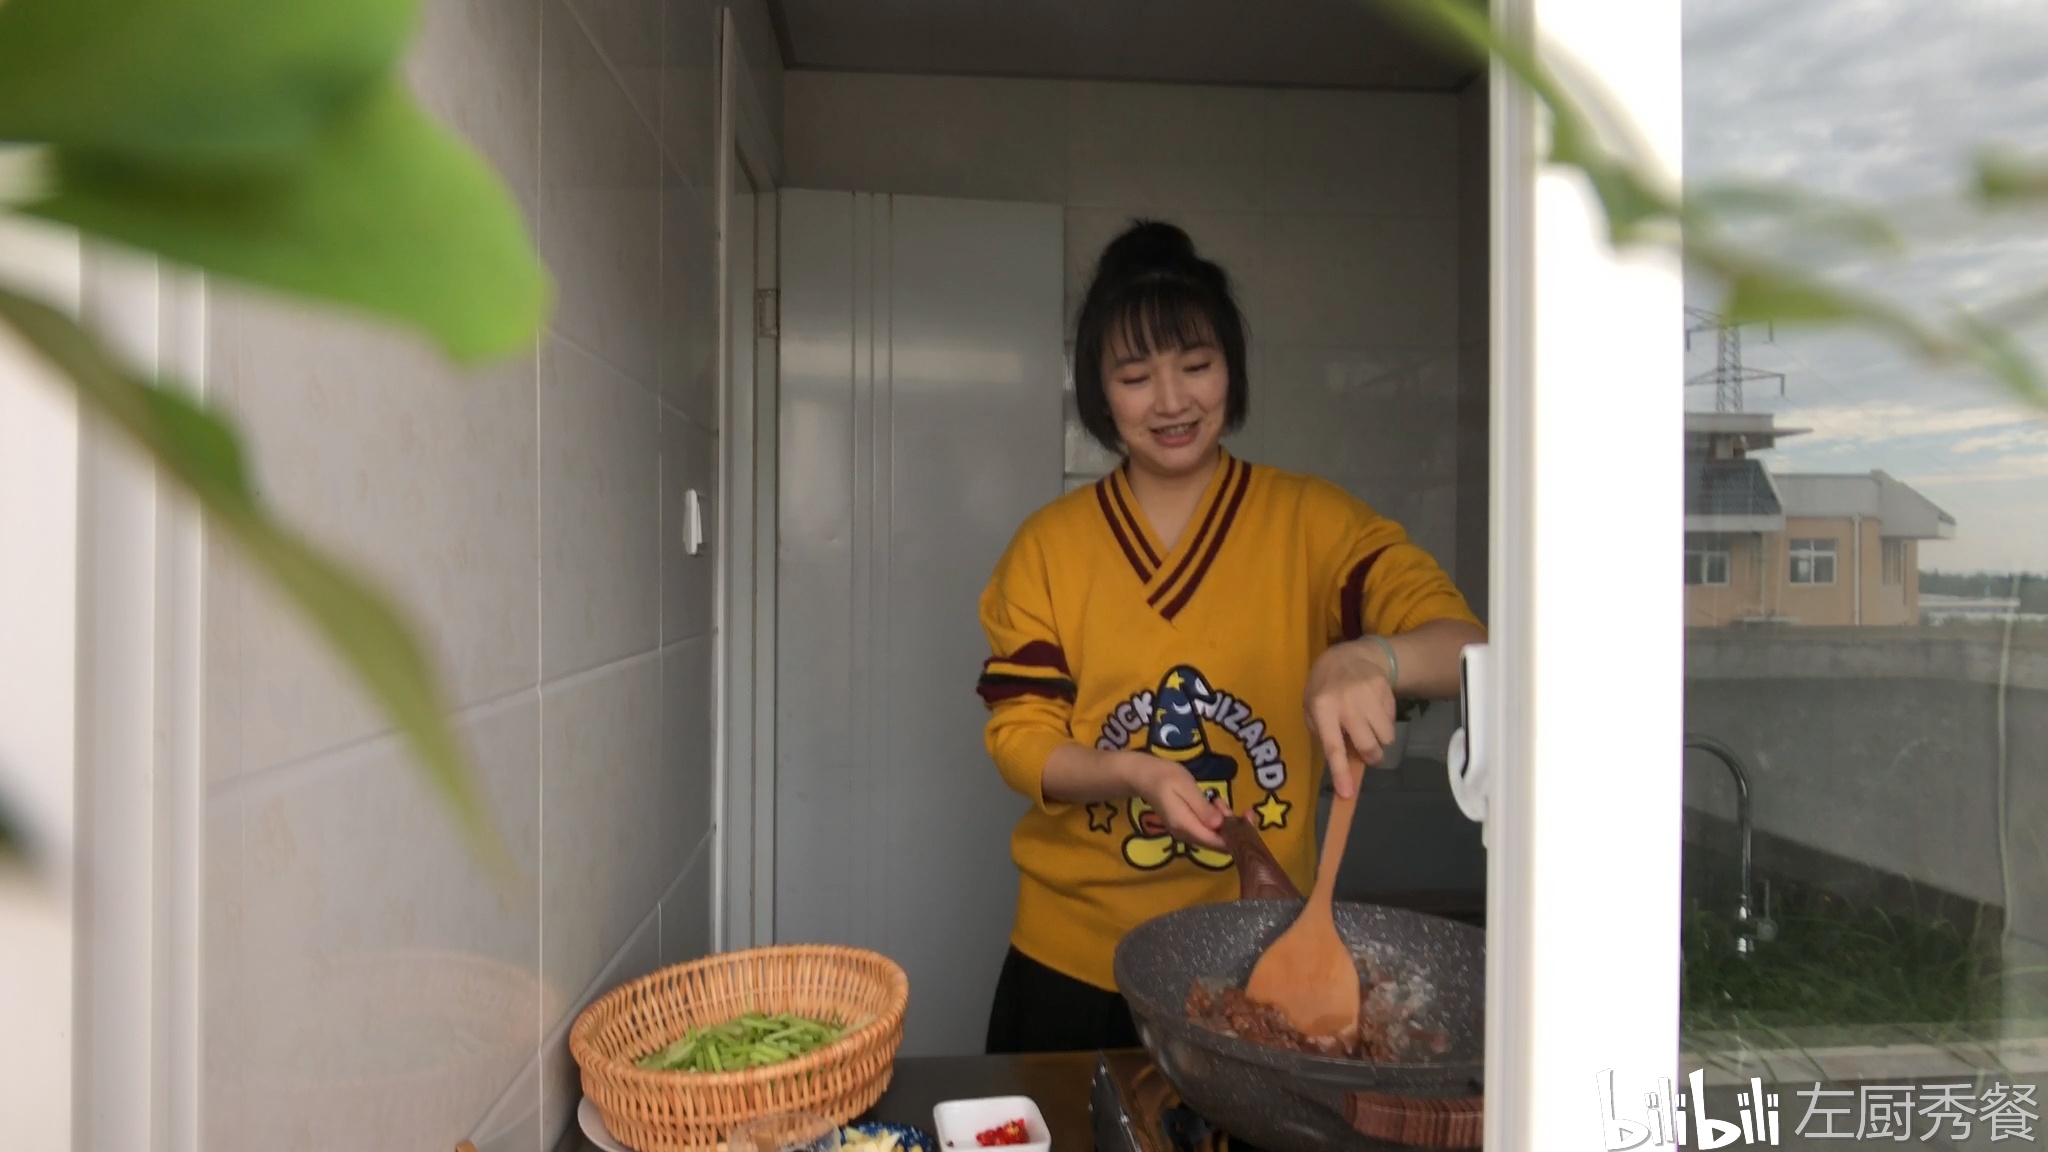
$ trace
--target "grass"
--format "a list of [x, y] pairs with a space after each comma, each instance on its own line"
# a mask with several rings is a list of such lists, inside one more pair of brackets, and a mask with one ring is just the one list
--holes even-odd
[[2048, 1016], [2040, 973], [2001, 970], [1997, 935], [1981, 923], [1960, 925], [1941, 917], [1903, 915], [1875, 907], [1855, 905], [1824, 889], [1789, 885], [1778, 889], [1774, 911], [1780, 933], [1747, 958], [1737, 952], [1733, 920], [1723, 912], [1689, 899], [1683, 913], [1682, 1027], [1688, 1034], [1707, 1031], [1754, 1031], [1766, 1033], [1817, 1026], [1982, 1025], [2014, 1015]]

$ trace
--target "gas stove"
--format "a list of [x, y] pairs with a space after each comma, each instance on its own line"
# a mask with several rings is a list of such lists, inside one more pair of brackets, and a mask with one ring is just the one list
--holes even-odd
[[[1231, 1135], [1189, 1106], [1145, 1051], [1131, 1050], [1098, 1053], [1091, 1092], [1091, 1105], [1096, 1152], [1263, 1152], [1257, 1145]], [[1398, 1152], [1409, 1148], [1476, 1149], [1480, 1146], [1481, 1115], [1478, 1096], [1423, 1100], [1354, 1092], [1347, 1102], [1345, 1119], [1358, 1132], [1356, 1147]]]
[[1091, 1096], [1096, 1152], [1262, 1152], [1253, 1145], [1230, 1136], [1182, 1102], [1176, 1090], [1144, 1051], [1113, 1051], [1098, 1055]]

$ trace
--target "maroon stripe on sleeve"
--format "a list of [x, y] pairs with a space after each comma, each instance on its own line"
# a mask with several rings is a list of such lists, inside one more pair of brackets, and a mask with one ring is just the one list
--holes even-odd
[[1039, 680], [997, 675], [983, 675], [977, 685], [977, 693], [986, 704], [991, 706], [1002, 701], [1029, 695], [1072, 702], [1077, 694], [1071, 681]]
[[[1228, 469], [1217, 498], [1210, 506], [1192, 543], [1174, 570], [1154, 591], [1148, 599], [1148, 603], [1155, 606], [1172, 591], [1176, 583], [1202, 550], [1204, 542], [1224, 502], [1223, 493], [1229, 490], [1235, 476], [1235, 471], [1240, 467], [1239, 462], [1232, 458], [1227, 461]], [[1249, 465], [1244, 465], [1245, 474], [1249, 473]]]
[[1055, 669], [1063, 674], [1070, 674], [1070, 669], [1063, 652], [1058, 646], [1048, 641], [1038, 640], [1029, 642], [1010, 655], [995, 657], [984, 663], [985, 669], [988, 663], [1001, 662], [1029, 666]]
[[1340, 596], [1341, 618], [1341, 639], [1348, 641], [1358, 639], [1364, 635], [1363, 607], [1364, 587], [1372, 567], [1387, 548], [1384, 547], [1369, 554], [1351, 569], [1342, 588]]
[[1109, 492], [1109, 481], [1105, 479], [1097, 483], [1095, 487], [1103, 515], [1122, 550], [1131, 564], [1141, 583], [1149, 582], [1151, 574], [1132, 545], [1111, 503]]
[[1154, 570], [1160, 565], [1161, 561], [1151, 548], [1123, 496], [1123, 483], [1118, 475], [1123, 471], [1121, 467], [1110, 474], [1110, 493], [1114, 500], [1115, 505], [1137, 546], [1144, 554]]
[[1191, 598], [1200, 585], [1207, 571], [1222, 547], [1249, 486], [1251, 468], [1247, 466], [1240, 471], [1228, 504], [1217, 527], [1216, 535], [1209, 543], [1202, 559], [1179, 594], [1161, 612], [1170, 622]]

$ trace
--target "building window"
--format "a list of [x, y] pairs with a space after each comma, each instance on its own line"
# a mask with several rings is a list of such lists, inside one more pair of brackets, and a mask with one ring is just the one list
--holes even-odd
[[1904, 585], [1906, 542], [1902, 539], [1884, 539], [1882, 543], [1882, 582], [1886, 585], [1899, 586]]
[[1836, 563], [1837, 541], [1833, 539], [1794, 538], [1790, 542], [1790, 583], [1797, 585], [1833, 585], [1836, 580]]
[[1689, 533], [1686, 538], [1684, 583], [1689, 586], [1719, 586], [1728, 584], [1731, 564], [1729, 546], [1723, 537]]

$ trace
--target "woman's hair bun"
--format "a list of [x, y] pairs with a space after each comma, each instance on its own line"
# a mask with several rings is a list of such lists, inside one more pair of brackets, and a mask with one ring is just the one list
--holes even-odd
[[1176, 225], [1159, 221], [1140, 220], [1135, 222], [1104, 249], [1098, 264], [1098, 274], [1172, 270], [1187, 271], [1200, 262], [1192, 240], [1185, 231]]

